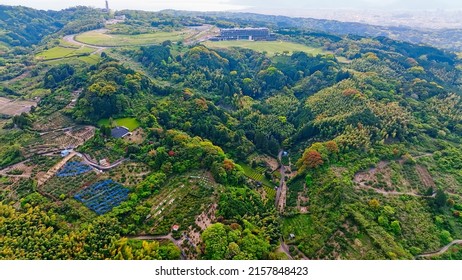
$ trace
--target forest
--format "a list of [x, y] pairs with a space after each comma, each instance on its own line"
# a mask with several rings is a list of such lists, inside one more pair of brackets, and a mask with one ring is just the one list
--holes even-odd
[[[79, 7], [58, 11], [42, 11], [21, 7], [0, 6], [0, 259], [234, 259], [460, 259], [462, 232], [462, 116], [462, 60], [453, 52], [430, 45], [415, 44], [369, 33], [351, 34], [349, 24], [337, 23], [326, 28], [307, 21], [298, 23], [294, 19], [224, 13], [118, 11], [115, 15], [125, 15], [125, 21], [107, 24], [115, 16], [93, 8]], [[229, 45], [224, 48], [205, 41], [223, 27], [263, 27], [271, 27], [283, 52]], [[97, 42], [109, 34], [125, 44], [104, 45], [90, 44], [86, 40]], [[79, 55], [58, 55], [62, 49], [81, 50]], [[55, 52], [52, 60], [41, 59], [43, 52]], [[438, 252], [450, 243], [449, 251]]]

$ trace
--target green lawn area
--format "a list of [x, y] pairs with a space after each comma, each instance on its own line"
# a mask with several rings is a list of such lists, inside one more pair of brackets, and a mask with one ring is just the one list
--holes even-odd
[[297, 239], [306, 237], [314, 233], [315, 231], [312, 226], [312, 218], [308, 215], [304, 214], [300, 214], [293, 217], [284, 218], [283, 221], [282, 228], [283, 236], [287, 239], [290, 234], [295, 234], [295, 238]]
[[44, 61], [56, 59], [65, 58], [76, 56], [84, 54], [91, 54], [96, 49], [87, 47], [82, 47], [77, 49], [75, 48], [64, 47], [58, 46], [42, 52], [38, 54], [37, 54], [36, 58], [39, 59], [44, 60]]
[[68, 57], [60, 59], [45, 61], [46, 64], [51, 65], [68, 64], [83, 63], [81, 62], [86, 63], [90, 65], [93, 65], [99, 62], [100, 58], [100, 55], [96, 54], [94, 55], [82, 56], [78, 56]]
[[267, 179], [264, 175], [265, 169], [262, 167], [258, 167], [254, 169], [250, 166], [246, 164], [241, 162], [242, 163], [238, 163], [243, 169], [246, 176], [252, 179], [260, 182], [264, 185], [271, 188], [275, 185]]
[[[140, 126], [139, 122], [134, 118], [122, 118], [118, 119], [114, 119], [114, 123], [118, 126], [122, 126], [126, 127], [131, 131], [135, 130], [136, 129]], [[106, 125], [110, 125], [110, 123], [109, 119], [101, 119], [98, 123], [99, 126]]]
[[77, 45], [73, 43], [65, 41], [64, 39], [60, 39], [59, 44], [59, 46], [71, 48], [77, 49], [80, 48], [80, 45]]
[[104, 33], [98, 30], [94, 30], [96, 31], [91, 31], [80, 34], [75, 37], [75, 40], [84, 43], [92, 45], [101, 46], [111, 46], [115, 47], [122, 46], [143, 45], [154, 44], [158, 44], [168, 40], [174, 41], [174, 42], [183, 40], [189, 34], [188, 31], [160, 32], [151, 33], [147, 34], [131, 35], [111, 34]]
[[323, 54], [327, 53], [320, 48], [315, 48], [300, 44], [290, 42], [280, 41], [225, 41], [213, 42], [209, 41], [204, 43], [207, 47], [214, 48], [226, 48], [237, 47], [251, 49], [255, 51], [262, 52], [266, 51], [269, 56], [273, 56], [277, 53], [281, 54], [285, 51], [289, 51], [291, 54], [295, 51], [301, 51], [315, 55], [319, 54]]

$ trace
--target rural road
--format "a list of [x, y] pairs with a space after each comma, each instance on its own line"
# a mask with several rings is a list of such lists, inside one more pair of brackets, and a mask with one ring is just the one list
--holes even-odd
[[281, 150], [278, 155], [278, 157], [280, 164], [280, 173], [281, 177], [280, 181], [280, 185], [277, 190], [275, 204], [276, 202], [276, 208], [280, 210], [280, 212], [283, 212], [285, 207], [286, 198], [286, 194], [287, 190], [285, 180], [285, 167], [282, 163], [282, 157], [283, 151]]
[[79, 153], [77, 153], [77, 156], [81, 157], [84, 161], [86, 163], [100, 170], [108, 170], [118, 166], [119, 165], [127, 160], [128, 159], [123, 158], [115, 162], [108, 166], [103, 166], [96, 163], [90, 160], [87, 155]]
[[90, 54], [92, 55], [100, 53], [106, 49], [108, 47], [105, 47], [93, 45], [82, 43], [78, 41], [75, 40], [75, 36], [77, 36], [77, 34], [74, 34], [70, 35], [65, 35], [67, 36], [63, 37], [63, 40], [69, 43], [70, 43], [81, 46], [82, 47], [88, 47], [97, 49], [93, 52]]
[[292, 260], [293, 259], [290, 253], [288, 246], [283, 240], [281, 237], [280, 242], [280, 247], [278, 248], [281, 252], [285, 253], [290, 260]]
[[169, 240], [175, 244], [180, 250], [181, 252], [181, 257], [184, 261], [186, 259], [186, 255], [183, 250], [178, 240], [176, 240], [173, 238], [171, 233], [167, 235], [158, 236], [152, 235], [145, 235], [131, 236], [127, 236], [128, 239], [137, 240], [147, 240], [145, 241], [152, 240]]
[[439, 250], [434, 252], [427, 253], [416, 256], [416, 258], [423, 258], [435, 256], [443, 254], [449, 250], [449, 248], [455, 245], [462, 245], [462, 240], [455, 240], [453, 241]]

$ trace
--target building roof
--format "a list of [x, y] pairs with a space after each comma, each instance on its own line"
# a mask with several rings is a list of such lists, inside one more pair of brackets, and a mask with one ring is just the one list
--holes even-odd
[[115, 138], [122, 138], [126, 136], [126, 135], [130, 133], [129, 129], [125, 127], [121, 126], [117, 126], [111, 130], [111, 136]]

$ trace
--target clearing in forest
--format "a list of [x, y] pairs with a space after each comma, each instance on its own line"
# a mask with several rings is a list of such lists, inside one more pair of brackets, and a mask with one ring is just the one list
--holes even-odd
[[36, 59], [44, 61], [53, 60], [72, 57], [83, 56], [88, 56], [93, 53], [96, 49], [88, 47], [79, 47], [75, 48], [71, 47], [64, 47], [58, 46], [44, 51], [38, 54], [37, 53]]
[[33, 101], [18, 100], [14, 100], [2, 97], [0, 97], [0, 115], [6, 115], [10, 116], [19, 115], [24, 112], [28, 112], [30, 111], [32, 106], [37, 106], [37, 103]]
[[106, 29], [102, 29], [98, 30], [95, 30], [83, 33], [76, 36], [75, 40], [82, 43], [97, 46], [111, 47], [132, 46], [141, 45], [158, 44], [168, 40], [175, 42], [184, 40], [187, 37], [191, 36], [191, 30], [187, 30], [168, 32], [158, 31], [158, 32], [143, 34], [134, 35], [114, 34], [108, 34]]
[[[120, 119], [115, 119], [113, 120], [114, 124], [114, 126], [122, 126], [127, 128], [131, 131], [135, 130], [136, 129], [140, 126], [139, 122], [134, 118], [118, 118]], [[108, 119], [102, 119], [98, 121], [98, 125], [100, 126], [105, 125], [111, 125], [110, 120]]]

